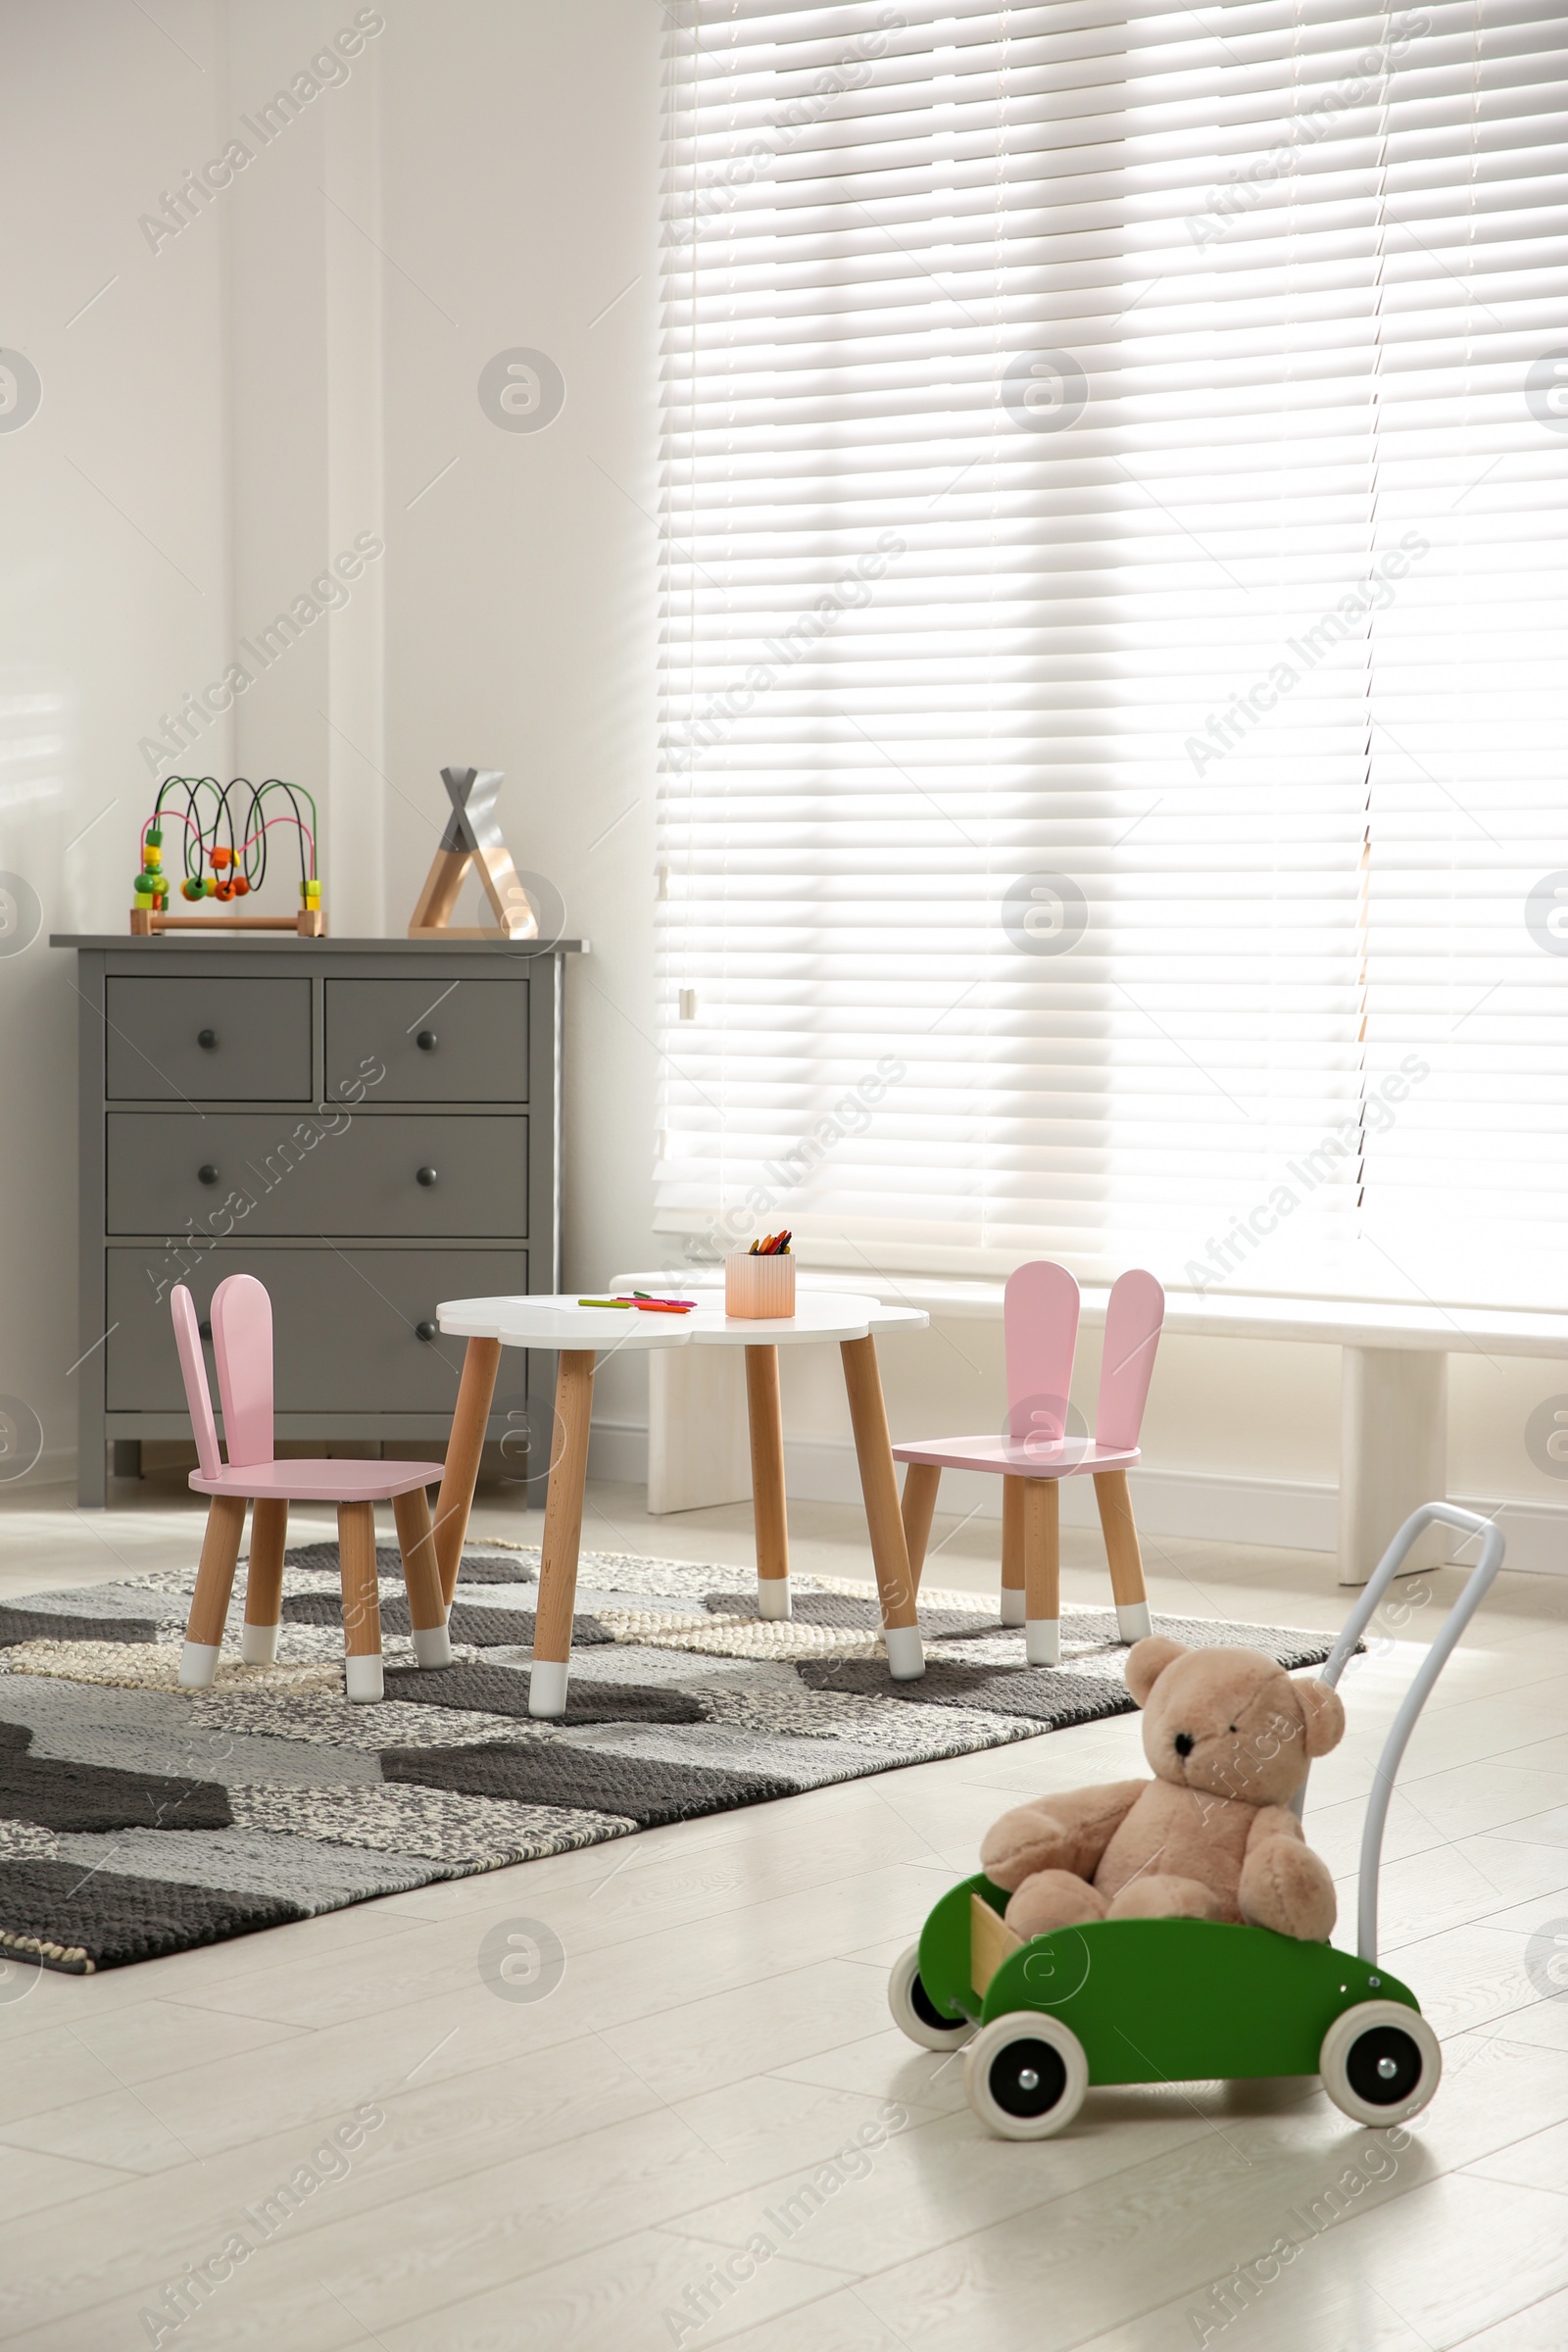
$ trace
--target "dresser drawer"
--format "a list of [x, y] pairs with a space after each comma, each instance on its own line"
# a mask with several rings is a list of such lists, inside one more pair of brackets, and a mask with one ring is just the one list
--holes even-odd
[[111, 1233], [193, 1234], [204, 1239], [328, 1235], [422, 1239], [523, 1238], [527, 1230], [527, 1120], [526, 1116], [353, 1113], [330, 1108], [296, 1119], [280, 1114], [111, 1113], [107, 1120], [107, 1230]]
[[265, 1101], [310, 1102], [312, 1094], [311, 1042], [311, 981], [305, 974], [276, 979], [115, 976], [106, 979], [107, 1093], [111, 1100]]
[[[275, 1410], [284, 1413], [451, 1412], [455, 1401], [465, 1344], [434, 1332], [437, 1303], [444, 1298], [522, 1293], [528, 1285], [525, 1250], [247, 1250], [231, 1247], [176, 1253], [116, 1247], [107, 1251], [106, 1406], [109, 1411], [181, 1412], [185, 1405], [168, 1300], [174, 1282], [185, 1282], [205, 1322], [215, 1286], [228, 1274], [246, 1271], [264, 1282], [271, 1298], [274, 1324]], [[217, 1401], [216, 1376], [209, 1357], [209, 1379]], [[421, 1323], [433, 1331], [430, 1340], [418, 1337]]]
[[528, 1097], [528, 986], [526, 982], [330, 979], [325, 984], [327, 1095], [330, 1100], [357, 1099], [348, 1089], [365, 1089], [376, 1103], [434, 1102], [521, 1102]]

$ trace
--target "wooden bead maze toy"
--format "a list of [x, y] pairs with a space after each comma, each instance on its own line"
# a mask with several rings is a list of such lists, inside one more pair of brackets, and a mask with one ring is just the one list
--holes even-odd
[[[275, 777], [254, 786], [247, 778], [234, 778], [224, 787], [208, 777], [169, 777], [160, 785], [153, 813], [141, 833], [142, 866], [134, 879], [130, 928], [132, 935], [151, 935], [180, 928], [291, 932], [301, 937], [323, 937], [326, 930], [317, 867], [318, 815], [314, 798], [306, 788]], [[300, 857], [299, 908], [290, 916], [226, 911], [261, 888], [268, 872], [268, 833], [279, 826], [294, 830]], [[182, 829], [183, 870], [178, 893], [191, 906], [212, 900], [225, 912], [171, 913], [171, 875], [164, 865], [165, 830], [170, 823]], [[309, 823], [301, 810], [301, 800], [309, 806]]]

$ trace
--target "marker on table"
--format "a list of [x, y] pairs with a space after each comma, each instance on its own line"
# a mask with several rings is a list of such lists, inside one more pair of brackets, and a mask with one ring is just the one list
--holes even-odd
[[611, 1298], [578, 1298], [579, 1306], [629, 1309], [683, 1314], [693, 1310], [695, 1302], [687, 1300], [656, 1299], [641, 1294]]

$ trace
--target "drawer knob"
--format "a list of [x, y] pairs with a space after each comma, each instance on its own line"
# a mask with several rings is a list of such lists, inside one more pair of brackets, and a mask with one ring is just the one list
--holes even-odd
[[202, 1049], [211, 1051], [216, 1049], [219, 1042], [216, 1030], [210, 1027], [204, 1027], [198, 1033], [197, 1042]]
[[438, 1043], [437, 1033], [427, 1028], [419, 1031], [416, 1040], [417, 1048], [422, 1052], [429, 1053], [435, 1051]]
[[421, 1342], [432, 1343], [438, 1335], [438, 1325], [432, 1320], [421, 1320], [416, 1326], [416, 1335]]
[[210, 1320], [201, 1320], [199, 1324], [199, 1335], [204, 1342], [211, 1342], [213, 1334]]
[[436, 1169], [432, 1166], [422, 1166], [416, 1170], [416, 1181], [420, 1186], [428, 1189], [434, 1187], [438, 1181]]
[[214, 1163], [203, 1163], [197, 1170], [199, 1182], [205, 1186], [216, 1186], [220, 1179], [220, 1171]]

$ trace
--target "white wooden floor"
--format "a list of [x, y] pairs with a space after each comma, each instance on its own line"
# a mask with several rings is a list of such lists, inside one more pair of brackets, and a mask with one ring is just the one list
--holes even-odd
[[[1025, 1792], [1142, 1771], [1136, 1717], [916, 1769], [356, 1908], [320, 1920], [86, 1981], [47, 1975], [0, 2006], [0, 2338], [28, 2352], [106, 2352], [142, 2343], [433, 2352], [626, 2352], [675, 2344], [784, 2352], [1048, 2352], [1073, 2346], [1167, 2352], [1199, 2344], [1360, 2352], [1544, 2352], [1568, 2345], [1568, 2005], [1538, 1956], [1568, 1931], [1568, 1582], [1504, 1576], [1427, 1712], [1394, 1811], [1384, 1886], [1385, 1949], [1445, 2037], [1446, 2082], [1401, 2150], [1347, 2123], [1309, 2082], [1093, 2094], [1068, 2136], [1029, 2146], [987, 2139], [962, 2104], [959, 2063], [912, 2050], [887, 2020], [885, 1972], [999, 1812]], [[122, 1509], [78, 1517], [62, 1490], [9, 1495], [0, 1509], [0, 1593], [194, 1559], [199, 1522], [174, 1484], [148, 1482]], [[1344, 1611], [1327, 1558], [1161, 1542], [1149, 1545], [1155, 1607], [1334, 1627]], [[1342, 1940], [1353, 1940], [1353, 1858], [1372, 1757], [1436, 1601], [1346, 1677], [1351, 1735], [1314, 1774], [1307, 1830], [1342, 1878]], [[749, 1556], [745, 1509], [650, 1522], [626, 1490], [593, 1492], [586, 1542], [715, 1562]], [[565, 1976], [547, 1999], [504, 2001], [478, 1976], [480, 1939], [524, 1920], [543, 1923], [565, 1949]], [[178, 2325], [165, 2293], [293, 2180], [265, 2242]], [[809, 1505], [796, 1511], [797, 1565], [869, 1574], [855, 1514]], [[931, 1581], [981, 1586], [993, 1575], [995, 1531], [974, 1523], [947, 1544]], [[1090, 1538], [1069, 1536], [1068, 1597], [1103, 1597]], [[778, 2249], [737, 2284], [714, 2271], [760, 2232]], [[1288, 2267], [1222, 2287], [1281, 2237], [1304, 2241]], [[501, 1496], [475, 1514], [481, 1529], [526, 1533]], [[820, 2169], [866, 2128], [875, 2145], [826, 2177]], [[360, 2143], [311, 2164], [333, 2130]]]

